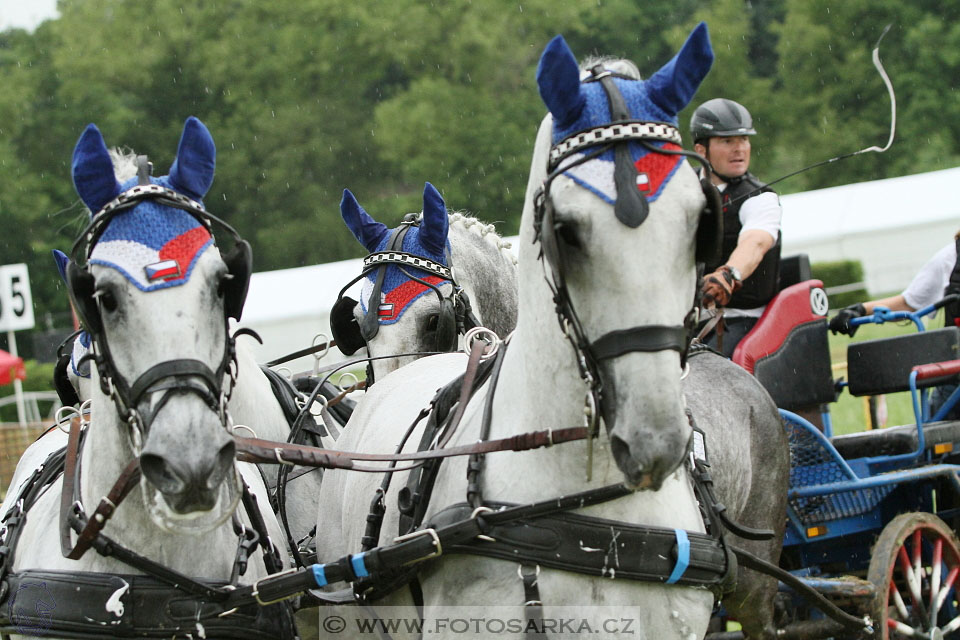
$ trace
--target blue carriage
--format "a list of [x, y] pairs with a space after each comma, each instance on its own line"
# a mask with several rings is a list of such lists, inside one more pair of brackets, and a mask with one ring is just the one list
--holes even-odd
[[[960, 615], [956, 583], [960, 569], [960, 544], [955, 533], [960, 517], [960, 421], [942, 419], [960, 396], [959, 391], [931, 416], [926, 389], [956, 378], [960, 370], [960, 327], [925, 331], [920, 318], [937, 310], [942, 303], [911, 313], [882, 310], [854, 322], [862, 323], [910, 319], [918, 326], [914, 334], [850, 344], [848, 351], [848, 382], [834, 383], [826, 330], [827, 297], [819, 280], [807, 280], [785, 288], [771, 303], [753, 331], [739, 344], [732, 359], [759, 378], [780, 408], [789, 440], [791, 463], [786, 530], [781, 566], [855, 616], [870, 616], [877, 638], [911, 637], [942, 638], [960, 629]], [[915, 424], [834, 436], [828, 407], [844, 389], [857, 397], [904, 391], [912, 394]], [[818, 612], [795, 598], [783, 587], [781, 619], [784, 637], [827, 636], [839, 631]]]

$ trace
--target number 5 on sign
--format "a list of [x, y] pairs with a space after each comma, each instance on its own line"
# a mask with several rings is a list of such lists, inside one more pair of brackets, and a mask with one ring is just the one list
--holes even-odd
[[30, 329], [34, 328], [34, 316], [32, 298], [30, 289], [27, 265], [22, 263], [0, 266], [0, 331], [12, 331]]

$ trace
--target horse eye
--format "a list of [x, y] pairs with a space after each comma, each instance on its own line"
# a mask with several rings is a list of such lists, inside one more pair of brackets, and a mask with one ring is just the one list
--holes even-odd
[[118, 302], [116, 297], [112, 292], [105, 290], [100, 290], [95, 295], [98, 299], [103, 309], [108, 312], [114, 312], [118, 307]]
[[428, 318], [427, 325], [427, 331], [436, 331], [438, 327], [439, 319], [439, 314], [433, 314]]
[[556, 225], [555, 230], [560, 241], [571, 248], [582, 249], [582, 245], [576, 225], [572, 223], [565, 222], [561, 222]]

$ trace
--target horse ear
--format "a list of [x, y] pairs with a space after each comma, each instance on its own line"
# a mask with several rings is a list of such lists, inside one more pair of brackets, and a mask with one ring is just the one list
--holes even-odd
[[121, 186], [116, 179], [112, 162], [100, 131], [94, 124], [89, 124], [77, 142], [72, 159], [72, 174], [76, 191], [86, 206], [95, 213], [121, 193]]
[[58, 271], [62, 280], [66, 283], [66, 271], [69, 260], [68, 256], [62, 251], [54, 249], [52, 252]]
[[668, 113], [676, 116], [691, 100], [712, 66], [714, 56], [706, 24], [701, 22], [690, 34], [680, 51], [666, 64], [645, 82], [650, 99]]
[[348, 189], [344, 189], [340, 206], [342, 218], [353, 235], [370, 253], [375, 252], [379, 246], [389, 233], [389, 229], [382, 223], [376, 221], [361, 207], [352, 193]]
[[558, 126], [563, 127], [570, 125], [578, 119], [587, 101], [580, 88], [580, 72], [576, 59], [562, 36], [558, 35], [549, 42], [541, 56], [537, 71], [537, 81], [540, 94]]
[[423, 221], [419, 235], [420, 242], [426, 248], [436, 255], [443, 255], [446, 248], [446, 242], [449, 230], [449, 221], [444, 201], [438, 190], [430, 183], [426, 181], [423, 194]]
[[196, 200], [201, 200], [210, 188], [214, 178], [216, 150], [211, 134], [200, 120], [192, 116], [186, 120], [175, 160], [170, 169], [169, 180], [174, 189]]

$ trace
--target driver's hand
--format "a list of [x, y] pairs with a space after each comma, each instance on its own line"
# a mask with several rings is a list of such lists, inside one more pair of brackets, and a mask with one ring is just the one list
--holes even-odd
[[701, 288], [702, 294], [702, 306], [707, 309], [726, 306], [729, 302], [733, 293], [743, 284], [735, 279], [728, 266], [724, 265], [715, 271], [704, 276]]
[[867, 315], [867, 311], [862, 303], [858, 303], [840, 310], [829, 323], [829, 330], [835, 334], [840, 333], [853, 337], [859, 327], [849, 323], [852, 319], [861, 317]]

